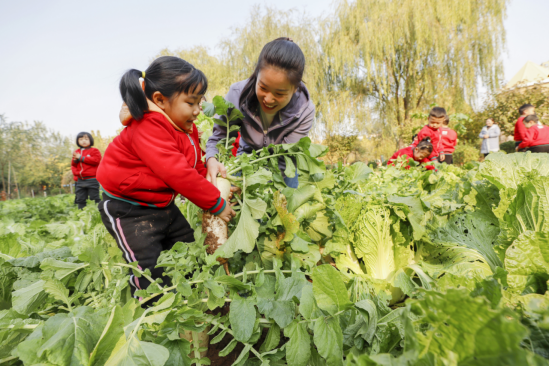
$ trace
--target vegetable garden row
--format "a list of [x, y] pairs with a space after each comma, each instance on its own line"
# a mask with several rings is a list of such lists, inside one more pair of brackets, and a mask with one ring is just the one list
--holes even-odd
[[[548, 154], [491, 154], [485, 162], [461, 167], [440, 165], [437, 172], [389, 167], [373, 170], [362, 163], [327, 170], [320, 159], [326, 149], [305, 138], [295, 144], [283, 145], [225, 160], [231, 182], [239, 187], [237, 216], [229, 225], [230, 238], [211, 256], [206, 251], [201, 212], [194, 204], [178, 199], [178, 205], [195, 230], [195, 243], [179, 243], [161, 255], [158, 265], [172, 278], [172, 284], [153, 283], [132, 298], [128, 283], [129, 275], [150, 278], [150, 274], [127, 262], [104, 227], [96, 207], [91, 205], [80, 211], [73, 206], [73, 196], [16, 200], [0, 203], [0, 363], [8, 365], [206, 365], [211, 364], [272, 365], [548, 365], [548, 201]], [[286, 163], [286, 176], [299, 172], [300, 188], [287, 188], [277, 165], [282, 158]], [[152, 308], [141, 308], [142, 303], [158, 299]], [[218, 259], [228, 259], [227, 273]], [[227, 148], [232, 142], [229, 136], [222, 143]]]

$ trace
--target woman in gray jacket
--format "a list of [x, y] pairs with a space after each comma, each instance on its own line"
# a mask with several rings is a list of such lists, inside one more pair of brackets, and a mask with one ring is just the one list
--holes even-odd
[[[237, 154], [249, 153], [272, 144], [281, 144], [294, 143], [307, 136], [313, 125], [315, 113], [315, 108], [310, 98], [309, 93], [302, 80], [305, 64], [305, 58], [302, 51], [291, 39], [284, 37], [270, 42], [263, 47], [253, 74], [248, 79], [232, 84], [225, 99], [234, 104], [243, 114], [244, 118], [230, 123], [240, 126], [241, 137]], [[227, 128], [215, 124], [213, 134], [209, 139], [206, 146], [206, 163], [208, 172], [206, 179], [215, 184], [218, 173], [225, 177], [226, 169], [215, 157], [218, 152], [216, 145], [220, 140], [226, 137]], [[279, 164], [285, 183], [290, 187], [298, 188], [298, 174], [291, 178], [284, 176], [284, 160]], [[236, 131], [229, 134], [233, 136], [238, 136]]]
[[481, 147], [481, 153], [486, 157], [489, 153], [494, 152], [498, 152], [500, 149], [499, 139], [501, 132], [499, 127], [495, 123], [493, 119], [490, 118], [486, 120], [486, 126], [483, 127], [478, 137], [483, 139]]

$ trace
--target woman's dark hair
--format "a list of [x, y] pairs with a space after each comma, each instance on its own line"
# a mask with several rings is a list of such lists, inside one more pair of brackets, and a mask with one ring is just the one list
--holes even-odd
[[134, 119], [138, 120], [142, 119], [144, 113], [148, 111], [147, 99], [152, 100], [153, 93], [157, 91], [169, 99], [182, 93], [195, 92], [196, 88], [201, 87], [197, 92], [199, 95], [205, 93], [208, 86], [207, 79], [203, 72], [197, 69], [192, 65], [186, 61], [180, 58], [171, 56], [163, 56], [154, 60], [145, 71], [145, 91], [142, 90], [139, 80], [143, 75], [141, 71], [134, 69], [128, 70], [122, 77], [120, 81], [119, 87], [122, 98], [128, 107], [131, 114]]
[[527, 123], [528, 122], [533, 122], [537, 123], [539, 122], [538, 118], [536, 114], [532, 114], [534, 115], [529, 115], [524, 118], [523, 122]]
[[433, 146], [429, 137], [425, 137], [427, 138], [422, 139], [417, 146], [417, 147], [419, 150], [420, 151], [426, 150], [431, 154], [433, 151]]
[[86, 136], [87, 136], [90, 141], [90, 147], [94, 145], [94, 140], [91, 134], [87, 132], [79, 132], [76, 138], [76, 145], [81, 148], [84, 148], [79, 144], [78, 140], [83, 137]]
[[260, 54], [254, 71], [249, 78], [247, 83], [243, 89], [239, 101], [239, 106], [246, 102], [250, 107], [257, 103], [257, 98], [255, 88], [260, 71], [267, 67], [272, 67], [284, 71], [290, 82], [297, 88], [301, 88], [302, 79], [305, 66], [305, 57], [300, 47], [287, 37], [280, 37], [266, 44], [263, 48]]
[[529, 108], [534, 107], [532, 104], [525, 104], [521, 106], [518, 111], [519, 111], [520, 115], [523, 115], [524, 111]]
[[447, 117], [447, 114], [445, 109], [441, 107], [433, 107], [430, 112], [429, 115], [431, 117], [439, 118], [443, 117]]

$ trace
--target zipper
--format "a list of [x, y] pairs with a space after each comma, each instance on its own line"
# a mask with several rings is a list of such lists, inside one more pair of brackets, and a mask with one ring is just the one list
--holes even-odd
[[197, 153], [195, 144], [193, 140], [188, 133], [185, 133], [188, 137], [190, 141], [192, 146], [193, 146], [193, 150], [195, 155], [195, 161], [193, 167], [194, 169], [196, 166], [198, 158], [197, 157]]
[[80, 162], [79, 162], [81, 167], [81, 171], [79, 173], [80, 177], [84, 180], [83, 176], [82, 175], [83, 170], [82, 159], [81, 161], [82, 157], [82, 149], [80, 149], [80, 156], [81, 154]]

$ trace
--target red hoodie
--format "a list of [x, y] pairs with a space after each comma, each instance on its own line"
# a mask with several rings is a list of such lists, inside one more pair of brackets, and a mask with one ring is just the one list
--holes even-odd
[[97, 149], [93, 147], [87, 148], [80, 148], [75, 151], [82, 156], [76, 161], [73, 159], [71, 162], [71, 168], [73, 175], [76, 182], [79, 178], [84, 180], [89, 179], [95, 178], [98, 165], [100, 164], [101, 158], [101, 152]]
[[446, 154], [450, 154], [454, 153], [456, 144], [457, 144], [457, 133], [453, 130], [446, 126], [440, 127], [441, 131], [441, 152]]
[[517, 121], [515, 126], [514, 133], [514, 141], [523, 141], [524, 138], [527, 131], [526, 127], [523, 123], [523, 121], [526, 116], [520, 116]]
[[225, 202], [217, 188], [205, 179], [207, 171], [201, 159], [203, 153], [200, 148], [197, 127], [193, 124], [193, 132], [190, 134], [176, 130], [162, 113], [149, 112], [139, 121], [131, 119], [128, 125], [113, 141], [108, 147], [97, 173], [97, 178], [108, 197], [109, 196], [138, 205], [154, 207], [167, 207], [178, 193], [203, 209], [218, 215], [225, 207]]
[[[421, 160], [417, 160], [414, 156], [414, 148], [410, 147], [407, 147], [397, 151], [388, 161], [388, 165], [394, 165], [394, 160], [404, 155], [416, 161], [416, 162], [425, 163], [431, 162], [429, 158], [425, 158]], [[426, 166], [426, 169], [431, 170], [435, 169], [435, 167], [433, 166]], [[405, 166], [405, 169], [409, 169], [411, 167], [409, 166]]]
[[517, 148], [521, 149], [541, 145], [549, 145], [549, 127], [544, 125], [538, 125], [538, 124], [528, 128], [523, 136], [522, 143]]
[[424, 138], [429, 137], [433, 146], [433, 151], [428, 158], [431, 160], [437, 159], [441, 150], [440, 144], [441, 142], [441, 129], [434, 129], [428, 126], [430, 125], [425, 125], [419, 132], [416, 138], [410, 146], [412, 148], [416, 147]]

